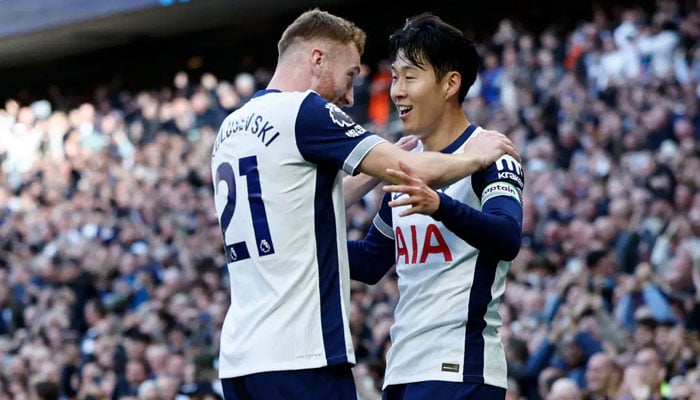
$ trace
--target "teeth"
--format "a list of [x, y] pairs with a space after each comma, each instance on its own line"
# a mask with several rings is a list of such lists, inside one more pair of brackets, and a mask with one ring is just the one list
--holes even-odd
[[402, 115], [403, 114], [411, 110], [413, 108], [409, 106], [398, 106], [399, 111]]

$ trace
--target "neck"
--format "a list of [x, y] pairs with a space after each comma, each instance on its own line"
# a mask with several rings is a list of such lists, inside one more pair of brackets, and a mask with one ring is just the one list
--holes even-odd
[[441, 151], [453, 142], [466, 130], [470, 123], [460, 106], [457, 110], [454, 108], [445, 113], [443, 117], [439, 119], [438, 126], [429, 133], [424, 135], [421, 139], [425, 150], [430, 151]]
[[310, 75], [306, 73], [298, 66], [293, 64], [289, 61], [280, 61], [277, 66], [273, 75], [266, 89], [276, 89], [284, 92], [291, 91], [304, 91], [312, 88], [311, 79]]

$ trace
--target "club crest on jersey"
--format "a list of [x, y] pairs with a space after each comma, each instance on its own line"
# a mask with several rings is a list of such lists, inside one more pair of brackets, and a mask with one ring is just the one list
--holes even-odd
[[334, 123], [342, 127], [348, 127], [354, 125], [355, 123], [349, 116], [333, 103], [327, 103], [326, 107], [329, 111], [329, 115]]
[[350, 129], [346, 130], [345, 134], [349, 137], [356, 137], [366, 132], [366, 131], [363, 127], [356, 123], [343, 111], [339, 107], [332, 103], [327, 103], [325, 107], [329, 110], [329, 115], [332, 121], [337, 125], [344, 128], [347, 127], [351, 127]]
[[263, 253], [267, 253], [270, 252], [271, 248], [271, 247], [268, 241], [264, 239], [260, 242], [260, 249]]

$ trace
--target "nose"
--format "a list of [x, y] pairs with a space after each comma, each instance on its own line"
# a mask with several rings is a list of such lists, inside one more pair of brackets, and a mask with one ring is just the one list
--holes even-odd
[[390, 96], [395, 103], [397, 99], [399, 99], [404, 98], [406, 95], [405, 86], [400, 78], [396, 80], [392, 81], [392, 83], [390, 89]]
[[354, 89], [351, 85], [350, 87], [345, 93], [343, 97], [343, 101], [345, 102], [345, 106], [350, 107], [354, 104]]

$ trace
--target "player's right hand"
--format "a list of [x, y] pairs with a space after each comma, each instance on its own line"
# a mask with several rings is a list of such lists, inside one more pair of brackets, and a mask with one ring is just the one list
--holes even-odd
[[411, 205], [408, 209], [401, 211], [399, 215], [402, 217], [418, 213], [426, 215], [432, 215], [438, 208], [440, 204], [440, 198], [437, 192], [431, 188], [423, 181], [418, 177], [414, 170], [404, 163], [399, 161], [400, 170], [387, 169], [387, 173], [396, 179], [401, 184], [389, 185], [383, 186], [383, 191], [387, 193], [402, 193], [408, 196], [402, 196], [397, 200], [390, 201], [388, 204], [391, 208]]
[[477, 160], [480, 169], [484, 169], [499, 159], [503, 155], [507, 154], [513, 157], [519, 162], [521, 161], [520, 155], [511, 140], [501, 133], [497, 131], [489, 130], [482, 130], [470, 138], [467, 142], [464, 149], [464, 155], [473, 160]]

